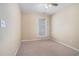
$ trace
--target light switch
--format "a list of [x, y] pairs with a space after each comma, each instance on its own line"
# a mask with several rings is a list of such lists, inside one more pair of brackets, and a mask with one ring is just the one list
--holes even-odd
[[1, 18], [0, 23], [1, 28], [5, 28], [6, 26], [6, 21], [2, 19]]

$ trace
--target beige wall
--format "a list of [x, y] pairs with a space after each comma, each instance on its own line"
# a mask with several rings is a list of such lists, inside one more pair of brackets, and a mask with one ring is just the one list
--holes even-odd
[[62, 42], [75, 48], [79, 49], [79, 4], [73, 4], [73, 5], [66, 8], [60, 11], [52, 16], [52, 37], [55, 38], [56, 41]]
[[49, 28], [50, 24], [50, 17], [44, 14], [32, 13], [23, 13], [22, 16], [22, 40], [33, 40], [31, 39], [36, 40], [38, 38], [39, 38], [37, 34], [37, 29], [38, 25], [37, 27], [38, 22], [37, 24], [39, 18], [42, 17], [44, 17], [48, 22], [48, 36], [50, 36], [50, 31], [49, 33], [50, 27]]
[[0, 19], [4, 19], [5, 20], [7, 24], [6, 28], [0, 28], [0, 55], [10, 55], [8, 56], [12, 55], [16, 55], [17, 49], [19, 48], [20, 42], [20, 36], [21, 38], [20, 33], [20, 26], [21, 28], [20, 24], [21, 26], [20, 20], [21, 18], [19, 17], [21, 17], [19, 8], [17, 4], [2, 4], [4, 3], [0, 4]]

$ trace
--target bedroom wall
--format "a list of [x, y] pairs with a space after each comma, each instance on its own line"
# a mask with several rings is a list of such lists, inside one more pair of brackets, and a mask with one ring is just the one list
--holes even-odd
[[47, 27], [48, 31], [48, 38], [50, 35], [50, 17], [48, 15], [36, 13], [31, 13], [27, 12], [29, 13], [23, 13], [22, 16], [22, 40], [35, 40], [39, 39], [37, 32], [38, 34], [37, 30], [38, 32], [38, 26], [37, 25], [39, 24], [37, 23], [39, 18], [41, 17], [45, 18], [48, 22], [48, 29]]
[[70, 6], [65, 8], [62, 10], [58, 12], [52, 16], [52, 37], [56, 39], [53, 39], [59, 42], [61, 42], [68, 45], [77, 49], [79, 49], [79, 4], [74, 4]]
[[3, 19], [5, 20], [7, 25], [6, 26], [5, 28], [1, 28], [0, 26], [0, 57], [1, 55], [4, 56], [11, 56], [9, 55], [13, 56], [17, 54], [16, 53], [20, 45], [21, 34], [20, 30], [21, 32], [21, 25], [20, 27], [21, 23], [21, 16], [18, 4], [14, 4], [10, 3], [12, 4], [8, 3], [10, 4], [6, 3], [1, 3], [0, 6], [0, 20]]

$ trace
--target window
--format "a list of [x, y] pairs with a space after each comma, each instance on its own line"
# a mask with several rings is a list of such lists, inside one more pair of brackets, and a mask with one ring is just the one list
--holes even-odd
[[46, 37], [47, 35], [47, 20], [43, 18], [40, 18], [38, 22], [38, 31], [39, 37]]

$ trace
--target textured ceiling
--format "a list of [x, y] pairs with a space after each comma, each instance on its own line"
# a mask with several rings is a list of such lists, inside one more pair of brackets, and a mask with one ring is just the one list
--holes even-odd
[[54, 6], [47, 8], [45, 8], [46, 3], [21, 3], [19, 4], [21, 9], [21, 10], [23, 13], [28, 12], [33, 12], [44, 13], [49, 15], [53, 14], [62, 9], [72, 4], [66, 3], [58, 3], [58, 6]]

